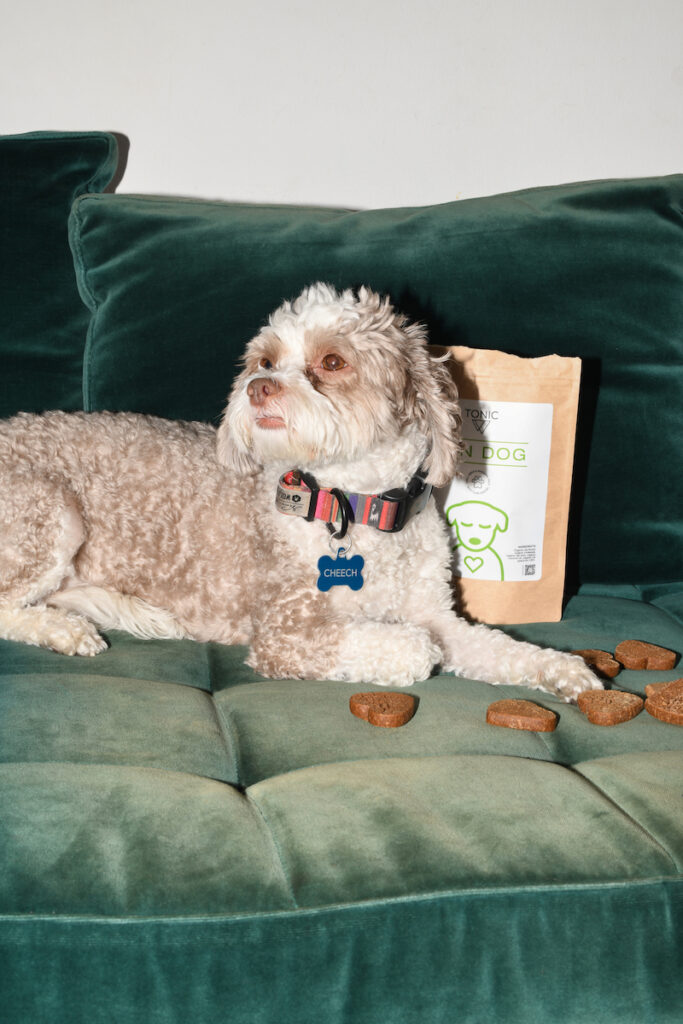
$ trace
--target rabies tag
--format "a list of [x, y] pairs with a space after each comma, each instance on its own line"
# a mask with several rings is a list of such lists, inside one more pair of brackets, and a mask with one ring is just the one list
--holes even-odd
[[327, 556], [322, 556], [318, 561], [319, 577], [317, 581], [317, 588], [324, 593], [334, 586], [347, 586], [356, 591], [361, 589], [363, 585], [362, 571], [364, 566], [364, 559], [359, 554], [347, 559], [341, 547], [334, 558]]

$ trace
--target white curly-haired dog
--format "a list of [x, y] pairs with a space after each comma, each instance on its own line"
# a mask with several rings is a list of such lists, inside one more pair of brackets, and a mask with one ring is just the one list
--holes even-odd
[[384, 299], [364, 287], [356, 294], [318, 283], [281, 306], [249, 345], [219, 430], [201, 423], [172, 422], [136, 414], [84, 413], [21, 414], [0, 424], [0, 636], [69, 654], [96, 655], [108, 646], [93, 623], [147, 637], [176, 637], [249, 645], [248, 664], [267, 677], [335, 679], [400, 687], [427, 678], [435, 667], [492, 683], [526, 684], [571, 699], [580, 691], [602, 685], [579, 657], [518, 642], [499, 631], [466, 622], [453, 611], [449, 536], [429, 491], [453, 477], [460, 448], [457, 393], [447, 368], [427, 351], [424, 328], [408, 322]]

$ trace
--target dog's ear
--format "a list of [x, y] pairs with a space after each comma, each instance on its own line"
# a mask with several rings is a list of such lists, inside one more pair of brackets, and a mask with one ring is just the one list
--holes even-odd
[[[497, 523], [496, 530], [502, 532], [506, 532], [508, 528], [509, 522], [509, 517], [503, 510], [499, 509], [493, 510], [498, 513], [496, 517]], [[495, 529], [494, 534], [495, 536]]]
[[251, 475], [262, 469], [262, 464], [255, 458], [245, 425], [247, 421], [242, 406], [246, 400], [243, 384], [244, 372], [236, 378], [220, 425], [217, 432], [216, 449], [218, 462], [239, 475]]
[[462, 446], [460, 438], [461, 419], [457, 387], [444, 358], [430, 354], [423, 338], [413, 343], [408, 371], [408, 387], [406, 391], [406, 404], [409, 413], [429, 442], [430, 447], [423, 466], [427, 471], [427, 482], [437, 487], [444, 485], [454, 477]]
[[358, 300], [359, 322], [356, 329], [366, 336], [381, 342], [387, 370], [387, 379], [397, 391], [395, 401], [400, 418], [406, 423], [415, 423], [430, 445], [423, 466], [427, 472], [427, 482], [441, 487], [453, 478], [462, 447], [460, 439], [461, 419], [457, 387], [448, 366], [449, 353], [431, 353], [427, 346], [427, 332], [422, 324], [409, 322], [406, 317], [395, 311], [388, 298], [384, 298], [367, 288], [361, 287]]

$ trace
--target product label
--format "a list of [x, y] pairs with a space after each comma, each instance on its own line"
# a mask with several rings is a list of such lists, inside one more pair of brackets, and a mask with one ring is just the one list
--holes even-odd
[[464, 450], [459, 466], [459, 475], [451, 483], [444, 505], [456, 551], [455, 570], [462, 578], [509, 581], [533, 581], [542, 577], [542, 558], [553, 411], [553, 404], [475, 401], [465, 399], [460, 402], [463, 421]]

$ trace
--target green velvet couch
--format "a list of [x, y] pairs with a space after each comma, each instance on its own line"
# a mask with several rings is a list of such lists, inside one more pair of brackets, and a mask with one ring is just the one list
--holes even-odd
[[[181, 641], [142, 641], [112, 632], [109, 650], [94, 659], [75, 659], [0, 641], [0, 1019], [5, 1024], [555, 1024], [659, 1024], [683, 1019], [683, 730], [646, 714], [611, 729], [591, 725], [576, 707], [519, 687], [500, 689], [443, 673], [416, 686], [418, 713], [403, 729], [376, 729], [348, 713], [348, 683], [262, 679], [243, 664], [245, 650]], [[433, 342], [582, 356], [583, 372], [568, 554], [568, 592], [563, 621], [507, 627], [513, 634], [562, 649], [613, 648], [622, 639], [637, 637], [683, 652], [683, 176], [575, 184], [419, 209], [355, 211], [219, 203], [106, 192], [117, 165], [116, 142], [108, 133], [38, 133], [0, 139], [0, 415], [51, 408], [124, 409], [217, 422], [243, 345], [275, 306], [315, 279], [387, 291], [407, 314], [427, 322]], [[501, 696], [531, 696], [560, 714], [556, 732], [542, 735], [487, 726], [486, 706]], [[614, 685], [641, 694], [647, 682], [683, 676], [681, 663], [669, 673], [623, 671]]]

